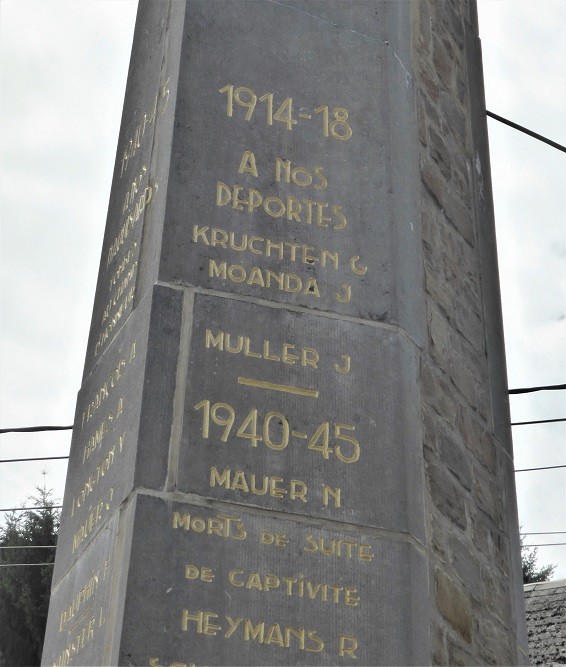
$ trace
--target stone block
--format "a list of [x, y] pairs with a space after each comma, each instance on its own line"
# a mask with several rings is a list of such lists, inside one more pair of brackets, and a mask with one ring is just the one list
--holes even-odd
[[504, 628], [497, 627], [494, 623], [487, 619], [483, 618], [481, 620], [478, 618], [475, 629], [480, 658], [484, 664], [491, 665], [509, 665], [515, 663], [514, 655], [515, 651], [511, 646], [511, 642], [513, 638]]
[[482, 583], [482, 573], [478, 557], [476, 554], [475, 547], [471, 542], [465, 543], [454, 535], [449, 535], [449, 548], [451, 555], [451, 559], [454, 570], [471, 596], [480, 600], [483, 592]]
[[453, 436], [444, 428], [439, 437], [440, 446], [439, 451], [441, 461], [468, 492], [472, 487], [473, 479], [471, 466], [467, 459], [465, 451]]
[[457, 633], [469, 644], [471, 643], [474, 631], [473, 624], [473, 617], [471, 603], [467, 595], [452, 582], [450, 578], [441, 571], [437, 569], [436, 576], [436, 599], [439, 611]]
[[61, 666], [73, 664], [92, 665], [102, 664], [102, 658], [108, 638], [113, 629], [108, 622], [110, 602], [113, 594], [112, 578], [115, 571], [115, 550], [118, 531], [118, 515], [114, 514], [83, 552], [81, 557], [52, 589], [46, 629], [46, 635], [49, 639], [45, 646], [43, 658], [44, 664]]
[[478, 409], [480, 403], [479, 394], [479, 389], [475, 378], [470, 371], [466, 368], [461, 359], [456, 358], [452, 360], [450, 367], [450, 376], [453, 384], [466, 400], [473, 409]]
[[451, 89], [453, 80], [455, 73], [456, 63], [453, 62], [453, 53], [451, 53], [450, 44], [446, 41], [448, 40], [441, 38], [433, 25], [432, 36], [433, 45], [432, 56], [432, 60], [433, 70], [444, 88]]
[[468, 651], [458, 644], [454, 642], [451, 638], [448, 638], [448, 664], [455, 667], [468, 667], [481, 664], [470, 651]]
[[130, 68], [109, 204], [83, 379], [91, 372], [102, 354], [125, 323], [129, 315], [143, 300], [157, 278], [157, 254], [165, 213], [171, 134], [175, 112], [176, 82], [178, 77], [183, 3], [146, 2], [140, 27], [145, 38], [134, 40], [131, 59], [135, 65]]
[[451, 422], [457, 410], [457, 404], [453, 398], [446, 382], [434, 372], [432, 368], [425, 362], [421, 360], [420, 373], [420, 377], [421, 389], [424, 401], [433, 407], [438, 414], [444, 418], [447, 423]]
[[430, 349], [431, 356], [435, 361], [445, 372], [449, 371], [451, 358], [453, 355], [450, 345], [451, 329], [450, 324], [444, 316], [429, 300], [427, 304], [428, 316], [428, 325]]
[[434, 623], [432, 629], [432, 664], [440, 666], [444, 665], [448, 665], [448, 656], [446, 648], [446, 642], [443, 629]]
[[211, 506], [178, 502], [159, 497], [137, 495], [126, 599], [124, 605], [119, 663], [169, 665], [174, 662], [214, 665], [289, 664], [329, 665], [418, 665], [428, 662], [426, 609], [420, 601], [426, 596], [427, 580], [425, 561], [410, 543], [375, 537], [358, 530], [344, 532], [335, 527], [323, 527], [222, 504]]
[[[167, 208], [159, 280], [399, 325], [418, 341], [423, 338], [422, 305], [413, 286], [421, 281], [419, 219], [414, 187], [418, 177], [411, 143], [417, 140], [412, 84], [403, 65], [407, 45], [393, 55], [390, 40], [382, 38], [385, 26], [406, 21], [406, 7], [393, 9], [361, 3], [263, 3], [261, 12], [250, 12], [245, 4], [216, 0], [212, 20], [209, 2], [191, 2], [187, 18], [181, 64], [184, 74], [179, 83]], [[258, 60], [260, 43], [277, 57]], [[363, 33], [376, 29], [380, 39], [370, 39]], [[358, 25], [364, 15], [368, 23]], [[374, 94], [387, 89], [388, 95]]]
[[130, 317], [104, 352], [96, 366], [84, 382], [78, 396], [58, 541], [57, 556], [54, 572], [55, 583], [81, 554], [136, 484], [158, 487], [163, 485], [166, 477], [181, 323], [182, 294], [177, 290], [156, 286]]
[[482, 321], [480, 317], [468, 303], [461, 298], [456, 300], [455, 316], [455, 320], [458, 331], [478, 350], [481, 351], [485, 349], [485, 333]]
[[451, 477], [449, 473], [440, 465], [431, 462], [426, 466], [427, 480], [431, 497], [433, 502], [439, 510], [461, 528], [465, 529], [468, 521], [466, 511], [466, 507], [461, 488]]
[[230, 502], [407, 532], [424, 540], [423, 517], [422, 467], [420, 449], [416, 359], [414, 347], [392, 330], [240, 301], [197, 294], [194, 301], [178, 479], [179, 490]]
[[470, 409], [461, 405], [458, 409], [458, 413], [456, 421], [456, 426], [462, 440], [466, 446], [485, 467], [493, 474], [495, 473], [496, 459], [496, 446], [493, 437], [478, 422], [477, 414]]
[[493, 478], [488, 472], [478, 466], [474, 466], [473, 474], [474, 476], [474, 487], [473, 491], [475, 500], [478, 508], [487, 514], [495, 526], [503, 530], [503, 518], [501, 496], [501, 492], [497, 487]]
[[451, 163], [451, 152], [445, 143], [445, 140], [430, 126], [428, 132], [430, 143], [430, 154], [432, 158], [438, 165], [445, 178], [450, 178], [452, 172]]

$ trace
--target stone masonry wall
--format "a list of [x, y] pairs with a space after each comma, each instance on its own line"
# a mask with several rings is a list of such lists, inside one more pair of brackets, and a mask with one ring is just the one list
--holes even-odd
[[[517, 521], [514, 496], [513, 465], [502, 345], [496, 341], [501, 325], [497, 279], [481, 63], [475, 3], [459, 0], [413, 2], [413, 40], [419, 129], [424, 275], [429, 339], [423, 351], [420, 374], [422, 402], [423, 452], [425, 463], [431, 621], [431, 661], [436, 665], [505, 664], [527, 664], [522, 599], [513, 589], [521, 585], [517, 556]], [[495, 377], [500, 387], [488, 383]]]

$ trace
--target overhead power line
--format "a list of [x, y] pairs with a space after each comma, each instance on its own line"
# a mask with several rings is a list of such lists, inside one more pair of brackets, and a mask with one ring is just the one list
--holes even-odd
[[556, 465], [558, 466], [553, 466], [539, 467], [523, 469], [516, 469], [515, 472], [522, 472], [531, 471], [544, 470], [555, 469], [566, 468], [566, 465]]
[[50, 565], [52, 566], [55, 564], [52, 562], [48, 562], [44, 563], [16, 563], [4, 564], [0, 564], [0, 567], [7, 567], [38, 566], [46, 566]]
[[31, 458], [9, 459], [0, 459], [0, 463], [20, 462], [35, 461], [49, 460], [68, 459], [70, 456], [54, 456], [52, 457], [37, 457]]
[[557, 419], [553, 419], [539, 420], [531, 421], [517, 422], [511, 423], [511, 426], [526, 425], [538, 424], [551, 423], [562, 422], [566, 421], [566, 418], [555, 418]]
[[[70, 425], [68, 426], [31, 426], [25, 427], [3, 428], [0, 429], [0, 434], [15, 433], [28, 433], [52, 431], [72, 430], [74, 426]], [[562, 384], [558, 385], [554, 385], [531, 387], [512, 389], [507, 392], [510, 394], [520, 394], [551, 390], [566, 390], [566, 384]], [[538, 421], [513, 423], [512, 425], [517, 425], [566, 421], [566, 417], [565, 419], [544, 420]]]
[[547, 531], [545, 532], [528, 532], [524, 533], [522, 532], [519, 534], [525, 536], [528, 535], [547, 535], [562, 534], [566, 534], [566, 531]]
[[0, 508], [0, 512], [24, 511], [42, 510], [49, 509], [61, 509], [63, 505], [52, 505], [48, 506], [28, 507], [4, 508]]
[[563, 152], [566, 152], [566, 148], [560, 144], [549, 139], [524, 127], [492, 112], [486, 110], [486, 115], [498, 121], [524, 133]]
[[68, 430], [72, 430], [73, 426], [41, 426], [21, 427], [0, 429], [0, 434], [15, 432], [34, 432], [51, 431]]
[[57, 547], [53, 545], [21, 545], [19, 546], [0, 546], [0, 549], [38, 549], [36, 548], [46, 549], [51, 548], [49, 549], [54, 549]]
[[556, 385], [539, 386], [523, 388], [511, 389], [507, 392], [510, 394], [517, 394], [530, 393], [539, 391], [562, 390], [566, 390], [566, 384], [560, 384]]

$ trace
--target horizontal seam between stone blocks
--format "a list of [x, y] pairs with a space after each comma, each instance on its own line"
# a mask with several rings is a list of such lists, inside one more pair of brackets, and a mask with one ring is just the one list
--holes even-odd
[[363, 319], [310, 308], [307, 307], [281, 303], [240, 294], [236, 294], [203, 288], [195, 286], [191, 286], [160, 281], [156, 281], [155, 285], [166, 287], [180, 291], [190, 291], [195, 293], [250, 303], [267, 307], [322, 317], [329, 319], [343, 321], [366, 326], [371, 328], [380, 329], [384, 329], [401, 335], [404, 339], [418, 350], [422, 352], [422, 349], [406, 330], [399, 326], [386, 323]]
[[359, 524], [343, 522], [336, 520], [290, 513], [272, 509], [267, 509], [234, 502], [208, 498], [195, 494], [178, 491], [166, 492], [142, 487], [138, 487], [129, 495], [128, 499], [140, 496], [146, 496], [158, 498], [167, 502], [188, 503], [200, 507], [208, 507], [226, 512], [226, 507], [234, 507], [241, 511], [260, 516], [283, 519], [315, 528], [326, 528], [330, 530], [341, 531], [351, 534], [363, 534], [375, 538], [386, 538], [398, 542], [405, 542], [411, 544], [423, 556], [427, 556], [426, 546], [415, 537], [407, 533], [401, 532]]

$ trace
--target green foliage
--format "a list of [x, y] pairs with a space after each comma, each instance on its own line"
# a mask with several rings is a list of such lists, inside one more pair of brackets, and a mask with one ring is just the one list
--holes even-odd
[[48, 609], [53, 565], [36, 565], [53, 562], [55, 558], [55, 548], [17, 548], [22, 547], [45, 547], [56, 546], [60, 512], [52, 507], [54, 503], [51, 493], [44, 488], [37, 487], [38, 496], [30, 499], [34, 505], [48, 508], [9, 514], [0, 530], [0, 547], [17, 547], [0, 550], [0, 665], [40, 665]]
[[542, 567], [537, 567], [538, 551], [536, 547], [529, 547], [523, 544], [523, 538], [521, 538], [521, 554], [522, 562], [523, 584], [534, 583], [548, 581], [552, 576], [557, 565], [550, 565]]

